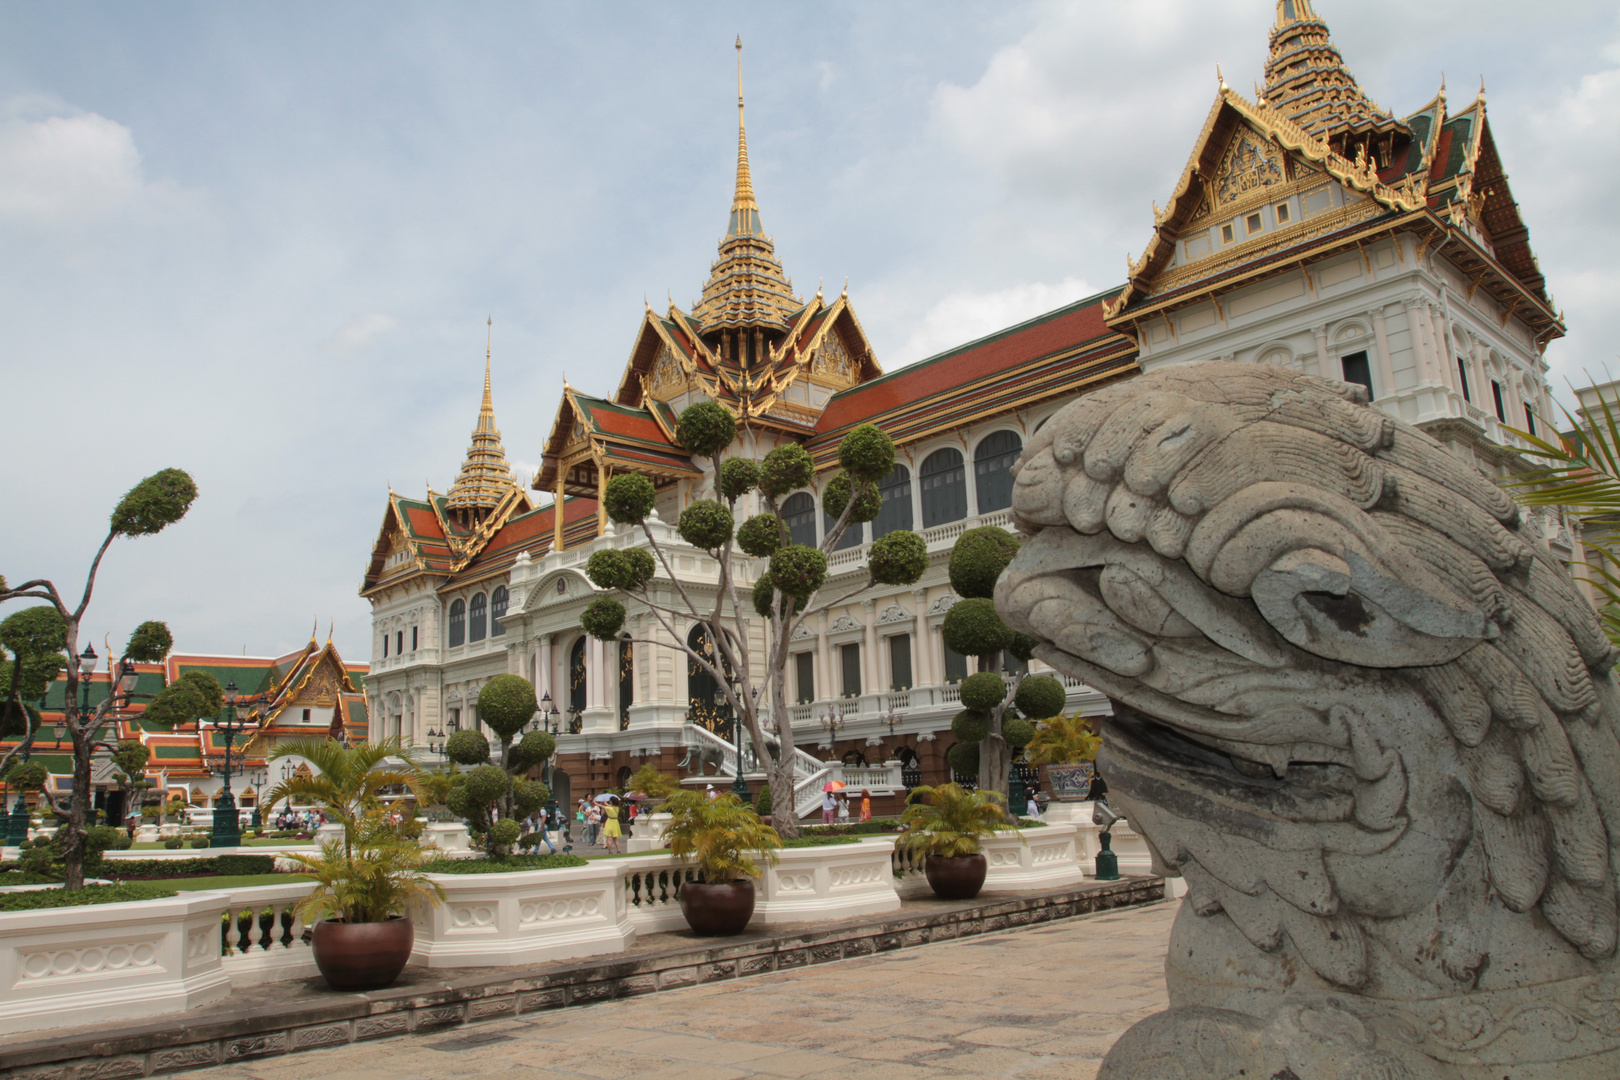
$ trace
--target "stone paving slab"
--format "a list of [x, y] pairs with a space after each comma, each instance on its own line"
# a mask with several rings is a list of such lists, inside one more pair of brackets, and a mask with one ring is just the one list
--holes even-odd
[[188, 1074], [186, 1080], [433, 1080], [480, 1077], [532, 1080], [714, 1080], [828, 1078], [843, 1080], [914, 1080], [976, 1077], [1027, 1080], [1093, 1080], [1102, 1056], [1127, 1026], [1165, 1007], [1163, 957], [1177, 903], [1158, 903], [739, 980], [695, 986], [655, 997], [613, 1001], [562, 1012], [524, 1015], [448, 1030], [409, 1035], [383, 1044], [360, 1044], [219, 1065]]
[[[671, 991], [700, 994], [721, 983], [760, 978], [864, 956], [876, 956], [937, 941], [976, 937], [1015, 927], [1048, 923], [1102, 910], [1159, 901], [1165, 893], [1162, 878], [1129, 878], [1116, 882], [1090, 882], [1067, 889], [983, 897], [973, 901], [910, 900], [896, 913], [830, 922], [776, 925], [724, 939], [700, 938], [688, 931], [645, 936], [627, 952], [523, 968], [408, 969], [396, 986], [363, 994], [330, 991], [319, 978], [240, 989], [223, 1001], [181, 1014], [162, 1014], [142, 1022], [123, 1022], [0, 1037], [0, 1080], [99, 1080], [192, 1070], [209, 1065], [303, 1053], [319, 1048], [433, 1031], [446, 1037], [478, 1038], [517, 1016]], [[920, 993], [950, 1001], [948, 981], [935, 979]]]

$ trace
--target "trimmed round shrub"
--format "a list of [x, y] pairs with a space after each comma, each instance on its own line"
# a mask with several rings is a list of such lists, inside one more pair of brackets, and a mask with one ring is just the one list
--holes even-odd
[[618, 524], [639, 524], [652, 512], [656, 498], [654, 486], [648, 478], [637, 474], [623, 473], [610, 478], [605, 488], [603, 501], [609, 519]]
[[[762, 618], [769, 618], [776, 582], [768, 571], [757, 580], [753, 590], [752, 598], [755, 611]], [[796, 605], [801, 605], [803, 601], [789, 593], [784, 593], [780, 613], [784, 618], [793, 612]]]
[[953, 590], [963, 598], [992, 598], [996, 580], [1019, 550], [1019, 541], [1013, 534], [999, 527], [985, 526], [965, 531], [955, 543], [949, 556], [948, 571]]
[[716, 402], [707, 401], [693, 404], [679, 414], [676, 433], [677, 441], [689, 454], [702, 457], [713, 457], [735, 440], [736, 422], [731, 412]]
[[520, 838], [522, 832], [520, 822], [512, 818], [505, 818], [492, 824], [487, 836], [488, 842], [491, 848], [505, 849], [516, 843]]
[[961, 701], [964, 707], [968, 709], [989, 711], [1002, 704], [1006, 695], [1006, 682], [1001, 674], [990, 671], [982, 671], [966, 676], [961, 685]]
[[735, 520], [729, 508], [716, 500], [696, 500], [683, 510], [678, 519], [678, 532], [686, 542], [696, 547], [711, 551], [721, 548], [733, 535]]
[[210, 845], [210, 838], [207, 836], [197, 836], [192, 838], [189, 842], [190, 847], [195, 850], [207, 849]]
[[947, 761], [954, 774], [969, 778], [976, 778], [979, 772], [980, 748], [978, 743], [958, 743], [947, 752]]
[[869, 568], [873, 580], [882, 585], [909, 585], [918, 581], [927, 568], [927, 554], [925, 542], [916, 533], [909, 530], [896, 530], [874, 541], [869, 551]]
[[581, 614], [581, 626], [591, 636], [602, 641], [609, 641], [618, 637], [626, 619], [625, 607], [618, 601], [608, 597], [600, 597], [592, 601]]
[[840, 442], [838, 454], [841, 467], [857, 480], [875, 483], [892, 470], [895, 462], [895, 452], [893, 440], [873, 424], [861, 424], [848, 433]]
[[760, 465], [751, 459], [739, 457], [726, 458], [720, 467], [718, 489], [723, 498], [729, 501], [734, 501], [747, 493], [759, 484], [761, 476]]
[[1019, 712], [1029, 720], [1045, 720], [1061, 714], [1066, 704], [1066, 690], [1058, 679], [1049, 675], [1033, 675], [1025, 678], [1019, 686], [1014, 703]]
[[445, 751], [450, 760], [463, 765], [479, 765], [488, 763], [490, 755], [490, 745], [486, 736], [480, 731], [473, 729], [464, 729], [451, 733], [445, 745]]
[[[849, 474], [841, 471], [833, 476], [829, 481], [823, 494], [823, 506], [826, 513], [835, 520], [842, 515], [852, 496], [853, 487]], [[882, 510], [882, 497], [875, 484], [863, 482], [860, 495], [850, 515], [849, 523], [863, 523], [875, 519]]]
[[1010, 644], [1006, 647], [1008, 652], [1021, 661], [1027, 663], [1034, 657], [1034, 649], [1041, 643], [1039, 639], [1019, 632], [1014, 632]]
[[761, 464], [760, 489], [768, 497], [777, 498], [799, 488], [808, 487], [814, 476], [814, 463], [810, 454], [799, 444], [791, 443], [775, 447], [766, 454]]
[[112, 533], [130, 537], [154, 534], [184, 517], [197, 494], [195, 483], [187, 472], [174, 468], [166, 468], [144, 479], [126, 493], [112, 512], [110, 521]]
[[542, 730], [532, 730], [524, 733], [523, 737], [509, 752], [508, 762], [510, 770], [518, 774], [524, 773], [543, 764], [556, 750], [556, 740], [549, 732]]
[[825, 555], [820, 551], [807, 545], [789, 544], [778, 549], [772, 556], [770, 562], [770, 575], [779, 588], [798, 597], [808, 597], [821, 587], [826, 578], [827, 564]]
[[1017, 717], [1003, 719], [1002, 732], [1002, 737], [1011, 748], [1015, 751], [1022, 749], [1033, 739], [1035, 732], [1034, 724], [1029, 720]]
[[125, 657], [138, 662], [160, 662], [165, 659], [173, 644], [172, 633], [163, 621], [148, 621], [142, 623], [132, 632], [124, 651]]
[[538, 780], [526, 780], [517, 782], [513, 791], [513, 803], [515, 811], [523, 817], [527, 817], [543, 809], [552, 795], [546, 784]]
[[468, 798], [476, 805], [483, 806], [501, 799], [507, 794], [511, 786], [511, 778], [506, 771], [495, 765], [485, 764], [473, 768], [466, 774], [465, 789]]
[[746, 554], [756, 557], [770, 557], [782, 543], [783, 527], [781, 519], [774, 514], [764, 513], [750, 518], [739, 527], [736, 534], [738, 545]]
[[978, 743], [988, 736], [991, 729], [991, 717], [988, 712], [975, 709], [964, 709], [953, 718], [951, 728], [953, 736], [961, 743]]
[[165, 838], [162, 845], [169, 850], [178, 850], [182, 848], [185, 842], [182, 837], [176, 836]]
[[628, 590], [638, 588], [650, 580], [656, 570], [656, 564], [651, 554], [642, 548], [620, 549], [604, 549], [593, 553], [587, 563], [586, 575], [597, 588]]
[[756, 814], [762, 817], [770, 815], [772, 811], [772, 800], [769, 783], [767, 781], [756, 794], [754, 807]]
[[13, 791], [38, 791], [43, 788], [49, 777], [48, 770], [39, 762], [23, 762], [16, 759], [6, 770], [1, 780]]
[[986, 598], [962, 599], [950, 608], [945, 617], [942, 628], [943, 641], [948, 648], [964, 656], [978, 656], [1002, 650], [1011, 642], [1012, 632], [999, 618], [991, 601]]
[[535, 715], [538, 705], [532, 684], [520, 676], [512, 674], [500, 674], [491, 679], [480, 691], [477, 700], [478, 718], [506, 742], [515, 737]]

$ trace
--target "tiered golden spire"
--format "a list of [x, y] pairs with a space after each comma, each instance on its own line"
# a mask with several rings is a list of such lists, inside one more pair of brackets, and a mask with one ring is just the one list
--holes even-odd
[[460, 473], [450, 489], [446, 506], [450, 509], [487, 510], [495, 508], [514, 486], [495, 420], [492, 402], [491, 369], [492, 316], [488, 321], [488, 336], [486, 342], [486, 368], [482, 403], [470, 446]]
[[1328, 26], [1315, 12], [1311, 0], [1278, 0], [1276, 21], [1271, 36], [1263, 95], [1266, 103], [1312, 134], [1329, 140], [1343, 153], [1343, 139], [1407, 129], [1365, 95], [1346, 66], [1339, 51], [1332, 43]]
[[739, 133], [736, 184], [727, 233], [720, 243], [720, 253], [693, 313], [706, 330], [760, 325], [785, 328], [787, 316], [804, 306], [794, 293], [774, 253], [774, 244], [764, 233], [752, 183], [747, 151], [741, 72], [741, 41], [737, 38]]

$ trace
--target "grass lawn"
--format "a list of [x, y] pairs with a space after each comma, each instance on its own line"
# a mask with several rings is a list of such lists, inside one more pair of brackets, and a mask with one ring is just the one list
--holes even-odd
[[279, 873], [255, 875], [215, 876], [193, 878], [163, 879], [157, 883], [182, 891], [241, 888], [268, 885], [289, 884], [313, 880], [308, 875]]

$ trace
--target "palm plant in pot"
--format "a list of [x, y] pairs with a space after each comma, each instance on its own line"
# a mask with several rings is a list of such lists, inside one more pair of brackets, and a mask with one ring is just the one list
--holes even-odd
[[1029, 764], [1042, 768], [1046, 785], [1055, 800], [1061, 802], [1076, 802], [1088, 799], [1095, 776], [1095, 759], [1102, 740], [1091, 729], [1087, 718], [1078, 714], [1056, 716], [1042, 722], [1028, 743], [1026, 753]]
[[278, 743], [269, 760], [293, 756], [308, 763], [312, 773], [283, 780], [267, 797], [271, 806], [289, 797], [317, 805], [343, 829], [340, 836], [327, 841], [317, 856], [283, 851], [282, 855], [317, 882], [298, 912], [313, 928], [312, 948], [317, 966], [332, 989], [371, 990], [391, 984], [404, 968], [414, 946], [414, 927], [406, 912], [411, 901], [439, 902], [443, 890], [420, 869], [433, 853], [384, 820], [388, 808], [382, 796], [386, 790], [403, 788], [422, 800], [422, 774], [396, 736], [379, 741], [346, 748], [335, 739], [295, 739]]
[[996, 791], [969, 791], [957, 783], [933, 787], [922, 786], [913, 790], [901, 819], [903, 830], [897, 838], [897, 846], [914, 860], [921, 859], [930, 887], [940, 899], [972, 899], [981, 891], [987, 872], [987, 861], [980, 849], [980, 841], [992, 835], [1007, 822], [1005, 799]]
[[775, 829], [763, 823], [753, 809], [730, 793], [711, 800], [697, 791], [679, 791], [662, 808], [672, 816], [663, 835], [670, 852], [697, 868], [699, 880], [681, 883], [679, 899], [683, 916], [694, 931], [707, 937], [738, 934], [746, 928], [755, 907], [754, 879], [763, 873], [757, 857], [774, 865], [782, 841]]

